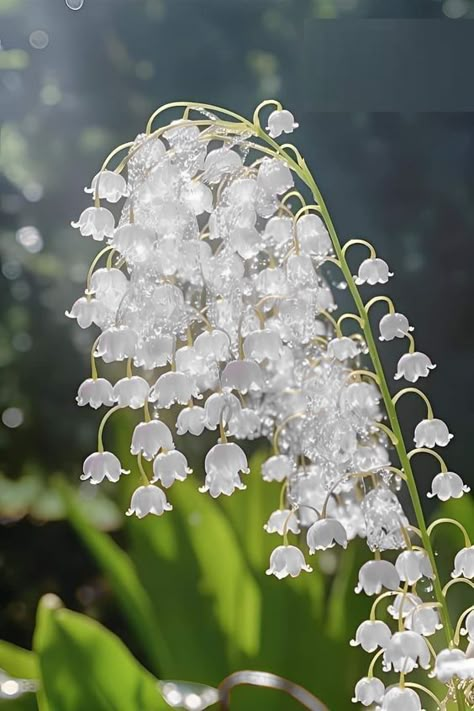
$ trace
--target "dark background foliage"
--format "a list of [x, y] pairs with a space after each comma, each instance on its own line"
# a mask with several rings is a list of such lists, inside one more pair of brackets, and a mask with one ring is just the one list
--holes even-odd
[[[474, 338], [472, 324], [474, 239], [474, 121], [472, 112], [415, 112], [328, 111], [318, 101], [318, 87], [311, 80], [311, 67], [305, 66], [305, 48], [317, 23], [338, 18], [437, 18], [445, 22], [462, 22], [474, 16], [473, 4], [467, 0], [213, 0], [86, 0], [80, 12], [71, 11], [63, 0], [0, 0], [0, 256], [1, 260], [0, 383], [0, 514], [3, 520], [0, 593], [5, 604], [0, 619], [0, 636], [28, 645], [31, 637], [34, 609], [40, 593], [55, 589], [71, 607], [92, 611], [122, 633], [121, 624], [107, 608], [108, 592], [93, 563], [62, 519], [61, 503], [51, 487], [53, 474], [60, 472], [76, 483], [83, 457], [92, 446], [97, 417], [74, 406], [75, 390], [86, 374], [90, 336], [81, 332], [62, 315], [78, 295], [95, 246], [79, 237], [68, 225], [89, 203], [83, 191], [109, 150], [139, 133], [153, 109], [168, 101], [186, 99], [216, 103], [248, 115], [262, 98], [276, 96], [293, 111], [301, 126], [294, 138], [320, 183], [342, 238], [359, 236], [371, 239], [396, 274], [387, 291], [416, 327], [417, 344], [439, 364], [426, 386], [435, 408], [456, 434], [449, 450], [449, 466], [474, 484], [469, 448], [474, 422], [472, 402]], [[117, 528], [120, 519], [116, 509], [103, 500], [95, 515], [105, 528]], [[402, 410], [409, 428], [421, 415], [416, 402], [409, 401]], [[399, 353], [396, 346], [382, 349], [388, 371], [393, 370]], [[420, 466], [420, 487], [425, 490], [431, 469]], [[338, 73], [330, 63], [322, 70], [329, 84]], [[48, 46], [36, 49], [38, 29], [47, 34]], [[19, 230], [27, 226], [37, 229], [30, 243]]]

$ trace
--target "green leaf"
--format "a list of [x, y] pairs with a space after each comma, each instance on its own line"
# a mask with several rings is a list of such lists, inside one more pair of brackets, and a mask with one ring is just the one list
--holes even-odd
[[61, 488], [65, 501], [69, 520], [79, 536], [109, 580], [121, 609], [136, 637], [141, 644], [153, 669], [157, 672], [171, 665], [170, 651], [155, 613], [152, 602], [140, 581], [131, 559], [113, 540], [110, 536], [94, 528], [84, 514], [76, 496], [65, 484], [61, 483]]
[[[24, 649], [5, 641], [0, 641], [0, 669], [4, 671], [12, 677], [18, 679], [38, 679], [39, 673], [36, 657], [33, 652]], [[34, 693], [27, 692], [15, 699], [10, 699], [0, 700], [0, 709], [3, 711], [37, 711], [37, 707], [36, 698]]]
[[[96, 711], [111, 711], [116, 709], [148, 711], [158, 711], [168, 708], [159, 693], [157, 682], [132, 656], [120, 640], [97, 622], [77, 613], [61, 608], [59, 600], [55, 596], [47, 595], [40, 602], [34, 639], [34, 649], [38, 657], [44, 695], [50, 711], [82, 711], [89, 709]], [[40, 705], [41, 711], [46, 707]]]
[[14, 677], [28, 679], [38, 679], [38, 674], [37, 661], [33, 652], [27, 650], [5, 641], [0, 641], [0, 668]]

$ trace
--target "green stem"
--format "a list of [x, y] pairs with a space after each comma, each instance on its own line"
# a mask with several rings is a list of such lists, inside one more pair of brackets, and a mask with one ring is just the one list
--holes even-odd
[[[443, 593], [434, 553], [429, 536], [420, 498], [411, 464], [407, 452], [401, 428], [377, 348], [365, 306], [352, 276], [351, 271], [343, 253], [336, 231], [320, 191], [309, 172], [300, 168], [299, 174], [311, 190], [316, 201], [320, 207], [322, 216], [329, 232], [336, 255], [340, 262], [342, 271], [360, 316], [363, 321], [363, 330], [369, 352], [374, 368], [379, 380], [380, 387], [391, 428], [397, 440], [395, 447], [402, 467], [406, 475], [406, 481], [424, 548], [428, 554], [435, 578], [433, 582], [436, 599], [440, 604], [440, 614], [442, 619], [444, 634], [449, 647], [453, 641], [453, 630], [446, 601]], [[464, 700], [461, 692], [456, 690], [457, 701], [459, 710], [465, 709]]]

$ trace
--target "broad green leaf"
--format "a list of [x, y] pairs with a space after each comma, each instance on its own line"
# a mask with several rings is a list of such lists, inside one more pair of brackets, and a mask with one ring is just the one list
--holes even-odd
[[195, 482], [189, 482], [187, 486], [177, 486], [173, 492], [173, 501], [188, 532], [189, 540], [198, 561], [200, 569], [200, 589], [213, 598], [216, 616], [220, 626], [227, 633], [230, 661], [237, 661], [241, 654], [252, 655], [259, 649], [260, 640], [261, 592], [242, 552], [240, 543], [225, 515], [211, 498], [199, 493], [196, 489]]
[[[16, 679], [28, 679], [37, 680], [39, 676], [36, 657], [34, 653], [5, 641], [0, 641], [0, 669]], [[0, 700], [0, 709], [3, 711], [37, 711], [36, 697], [34, 693], [27, 692], [15, 699], [10, 699]]]
[[61, 487], [66, 504], [69, 519], [77, 533], [109, 580], [121, 609], [136, 637], [140, 641], [150, 663], [156, 672], [171, 665], [170, 650], [154, 610], [152, 602], [140, 581], [132, 561], [129, 557], [114, 541], [110, 536], [95, 529], [83, 513], [77, 499], [69, 488], [64, 483]]
[[34, 641], [34, 649], [38, 657], [44, 694], [50, 711], [84, 711], [88, 709], [95, 711], [111, 711], [116, 709], [148, 711], [160, 711], [167, 708], [159, 692], [157, 682], [132, 656], [120, 640], [97, 622], [77, 613], [59, 607], [57, 598], [49, 594], [40, 601]]
[[28, 679], [38, 679], [37, 661], [34, 653], [30, 651], [5, 641], [0, 641], [0, 668], [14, 677]]

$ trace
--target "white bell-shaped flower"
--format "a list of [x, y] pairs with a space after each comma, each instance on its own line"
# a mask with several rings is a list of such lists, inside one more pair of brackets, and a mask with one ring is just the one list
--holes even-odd
[[299, 124], [295, 122], [293, 114], [287, 110], [274, 110], [269, 115], [266, 129], [271, 138], [278, 138], [282, 133], [291, 134], [295, 128], [298, 128]]
[[153, 463], [153, 468], [154, 476], [151, 482], [160, 481], [165, 488], [169, 488], [175, 481], [184, 481], [188, 475], [192, 473], [192, 469], [188, 465], [185, 455], [174, 449], [170, 451], [158, 454]]
[[112, 237], [114, 230], [115, 223], [113, 214], [107, 208], [99, 207], [89, 207], [82, 212], [77, 222], [71, 222], [72, 228], [78, 228], [82, 236], [90, 236], [97, 241], [103, 241], [105, 237]]
[[142, 454], [145, 459], [151, 461], [159, 451], [161, 449], [170, 450], [174, 448], [173, 438], [170, 430], [164, 423], [158, 420], [151, 420], [151, 421], [139, 423], [135, 428], [132, 436], [131, 449], [131, 453], [134, 455]]
[[379, 340], [384, 341], [390, 341], [396, 338], [402, 338], [407, 336], [409, 332], [414, 330], [412, 326], [411, 327], [406, 316], [397, 312], [385, 314], [380, 321], [379, 326], [380, 333]]
[[430, 419], [424, 419], [415, 427], [414, 440], [417, 447], [425, 447], [432, 448], [436, 446], [447, 446], [453, 437], [449, 432], [447, 425], [441, 420], [437, 418]]
[[370, 653], [374, 652], [377, 648], [385, 649], [391, 638], [392, 634], [390, 629], [385, 622], [377, 620], [366, 620], [359, 625], [355, 635], [355, 639], [350, 641], [350, 646], [356, 646], [360, 645], [364, 651]]
[[150, 391], [149, 400], [157, 403], [158, 408], [168, 408], [175, 403], [183, 404], [187, 404], [192, 397], [200, 397], [199, 392], [194, 378], [184, 373], [172, 372], [167, 372], [160, 376]]
[[429, 357], [425, 354], [421, 352], [416, 351], [412, 353], [407, 353], [402, 356], [398, 362], [397, 371], [394, 377], [395, 381], [403, 378], [410, 382], [414, 383], [421, 377], [427, 377], [430, 370], [434, 369], [436, 365], [432, 363]]
[[318, 284], [318, 278], [311, 257], [303, 254], [292, 254], [288, 259], [286, 263], [286, 273], [288, 281], [294, 288], [316, 288]]
[[[462, 678], [463, 672], [463, 668], [466, 662], [466, 655], [462, 650], [454, 648], [455, 649], [444, 649], [437, 655], [433, 673], [436, 678], [441, 682], [446, 684], [452, 680], [454, 676]], [[474, 660], [471, 661], [474, 669]]]
[[384, 696], [381, 705], [375, 707], [375, 711], [426, 711], [422, 708], [419, 695], [411, 688], [395, 686], [388, 689]]
[[[270, 244], [276, 247], [280, 247], [288, 243], [292, 240], [293, 226], [293, 221], [291, 217], [277, 215], [270, 218], [266, 224], [263, 235], [263, 239], [266, 244]], [[257, 278], [257, 284], [265, 280], [265, 276], [261, 271]], [[263, 271], [272, 273], [276, 271], [280, 275], [285, 274], [279, 269], [271, 269]], [[282, 292], [274, 289], [269, 292], [279, 294]], [[261, 292], [262, 288], [260, 284], [258, 287]]]
[[382, 681], [375, 677], [363, 677], [356, 684], [352, 700], [353, 704], [358, 702], [365, 706], [370, 706], [375, 703], [382, 703], [385, 691], [385, 687]]
[[138, 409], [144, 406], [150, 390], [150, 387], [146, 380], [139, 376], [133, 376], [120, 379], [114, 386], [114, 397], [120, 407], [129, 407], [132, 409]]
[[172, 505], [167, 501], [165, 493], [158, 487], [151, 485], [145, 485], [137, 488], [132, 495], [130, 507], [125, 514], [128, 516], [136, 515], [140, 519], [149, 514], [160, 516], [166, 511], [172, 510]]
[[99, 484], [105, 479], [113, 482], [117, 482], [122, 474], [129, 474], [129, 471], [121, 468], [120, 460], [113, 453], [106, 451], [92, 453], [85, 459], [83, 466], [83, 473], [80, 478], [83, 480], [89, 480], [91, 484]]
[[91, 278], [90, 293], [95, 294], [97, 300], [103, 303], [110, 308], [117, 308], [129, 286], [129, 282], [125, 274], [120, 270], [116, 268], [101, 268], [94, 271]]
[[388, 613], [392, 616], [393, 619], [398, 620], [401, 618], [404, 619], [418, 607], [422, 604], [421, 598], [412, 593], [400, 592], [393, 596], [391, 604], [387, 608]]
[[443, 625], [441, 624], [438, 612], [434, 607], [423, 607], [422, 605], [418, 605], [411, 610], [406, 616], [404, 621], [404, 625], [407, 630], [413, 631], [425, 637], [431, 636], [441, 629]]
[[112, 384], [107, 380], [103, 378], [88, 378], [79, 387], [76, 400], [79, 406], [90, 405], [92, 408], [97, 409], [102, 405], [109, 406], [113, 405], [115, 401]]
[[300, 531], [299, 523], [295, 511], [287, 509], [280, 509], [273, 512], [264, 526], [264, 530], [268, 533], [277, 533], [280, 535], [285, 535], [288, 531], [298, 535]]
[[134, 364], [138, 367], [143, 367], [150, 370], [157, 367], [161, 367], [172, 361], [175, 350], [175, 338], [170, 335], [159, 335], [148, 339], [137, 344], [134, 360]]
[[312, 569], [305, 561], [304, 555], [300, 549], [291, 545], [282, 545], [273, 550], [270, 557], [269, 567], [266, 571], [266, 575], [273, 575], [279, 579], [287, 578], [287, 576], [296, 577], [303, 571], [312, 572]]
[[149, 260], [152, 254], [155, 241], [155, 235], [153, 231], [138, 224], [126, 224], [117, 228], [112, 239], [111, 243], [118, 252], [129, 262], [133, 264], [141, 264]]
[[359, 354], [359, 348], [355, 341], [348, 337], [338, 337], [329, 341], [327, 348], [327, 354], [329, 358], [333, 358], [342, 361], [353, 358]]
[[204, 358], [219, 362], [225, 362], [230, 356], [230, 337], [222, 330], [215, 329], [211, 331], [205, 331], [198, 335], [194, 343], [194, 347], [197, 353]]
[[246, 394], [247, 392], [258, 391], [263, 388], [263, 375], [259, 366], [255, 361], [246, 359], [230, 361], [224, 368], [221, 377], [221, 382], [223, 390], [236, 390], [242, 394]]
[[295, 466], [294, 461], [286, 455], [273, 455], [265, 461], [262, 467], [262, 477], [264, 481], [270, 482], [274, 481], [278, 482], [282, 482], [289, 477], [294, 472]]
[[275, 195], [281, 195], [295, 185], [291, 171], [281, 159], [265, 157], [260, 164], [257, 175], [257, 186], [266, 192]]
[[240, 439], [254, 439], [260, 435], [261, 431], [261, 419], [259, 413], [249, 408], [243, 408], [238, 412], [232, 416], [228, 424], [228, 435]]
[[205, 428], [206, 424], [206, 412], [204, 408], [197, 406], [183, 408], [178, 415], [176, 422], [176, 431], [178, 435], [182, 435], [189, 433], [195, 436], [199, 436]]
[[205, 401], [206, 424], [206, 428], [212, 430], [216, 429], [221, 424], [224, 426], [228, 424], [231, 419], [239, 415], [241, 410], [241, 404], [237, 397], [231, 393], [214, 393]]
[[100, 199], [104, 199], [112, 203], [118, 202], [120, 198], [128, 194], [127, 184], [123, 176], [112, 171], [104, 170], [95, 175], [92, 181], [90, 189], [85, 187], [84, 192], [92, 194]]
[[355, 278], [355, 284], [360, 285], [365, 284], [374, 285], [378, 283], [385, 284], [393, 274], [389, 270], [387, 263], [383, 260], [379, 258], [368, 258], [361, 263], [359, 267], [358, 274]]
[[431, 492], [427, 493], [428, 498], [438, 497], [439, 501], [446, 501], [452, 498], [458, 499], [462, 497], [464, 493], [470, 492], [470, 487], [465, 484], [460, 476], [453, 472], [448, 471], [439, 473], [433, 478], [431, 486]]
[[451, 575], [455, 578], [463, 576], [464, 577], [470, 579], [474, 578], [474, 546], [462, 548], [456, 555], [454, 562], [454, 569]]
[[125, 326], [111, 327], [106, 330], [99, 336], [94, 354], [95, 357], [101, 357], [107, 363], [124, 360], [133, 357], [135, 353], [137, 338], [136, 333], [131, 329]]
[[464, 622], [464, 626], [461, 630], [461, 634], [468, 637], [468, 641], [471, 643], [474, 643], [474, 610], [472, 610], [466, 617]]
[[281, 353], [282, 344], [280, 336], [277, 332], [269, 329], [263, 329], [249, 333], [245, 338], [243, 346], [244, 354], [246, 358], [255, 360], [259, 363], [266, 359], [271, 360], [277, 360]]
[[341, 546], [345, 549], [348, 542], [347, 533], [344, 527], [338, 520], [325, 518], [317, 521], [312, 524], [308, 530], [306, 538], [310, 555], [314, 554], [316, 550], [325, 550], [333, 547], [337, 544]]
[[248, 473], [249, 471], [246, 455], [242, 449], [234, 443], [222, 443], [214, 446], [207, 454], [205, 460], [205, 471], [206, 473], [204, 486], [198, 490], [203, 493], [209, 492], [212, 497], [215, 498], [222, 494], [229, 496], [236, 489], [246, 489], [240, 478], [239, 473]]
[[181, 198], [189, 209], [190, 208], [196, 216], [205, 213], [211, 213], [213, 209], [213, 195], [212, 191], [208, 186], [201, 182], [191, 181], [184, 186], [181, 194]]
[[408, 673], [419, 666], [425, 669], [429, 668], [430, 664], [430, 651], [424, 638], [420, 634], [410, 631], [397, 632], [393, 635], [384, 652], [383, 659], [383, 666], [385, 671], [390, 671], [393, 666], [393, 671]]
[[356, 594], [363, 591], [368, 595], [378, 595], [381, 591], [383, 587], [389, 590], [397, 590], [400, 583], [400, 577], [394, 565], [388, 561], [380, 560], [372, 560], [363, 564], [359, 570], [358, 583], [355, 589]]
[[317, 215], [313, 214], [305, 214], [300, 217], [296, 223], [296, 235], [301, 254], [320, 257], [325, 256], [331, 251], [332, 243], [325, 225], [321, 218]]
[[107, 319], [107, 315], [103, 305], [99, 301], [83, 296], [76, 300], [69, 311], [66, 311], [65, 314], [68, 318], [75, 319], [80, 327], [81, 329], [89, 328], [93, 323], [99, 326], [103, 326]]
[[395, 564], [396, 569], [400, 577], [401, 581], [407, 582], [409, 585], [413, 585], [423, 577], [434, 578], [430, 561], [426, 552], [418, 550], [406, 550], [399, 554]]
[[205, 159], [204, 166], [203, 178], [207, 183], [214, 184], [219, 183], [224, 176], [228, 174], [232, 174], [239, 170], [242, 166], [242, 158], [237, 152], [228, 147], [224, 147], [212, 150], [207, 155]]

